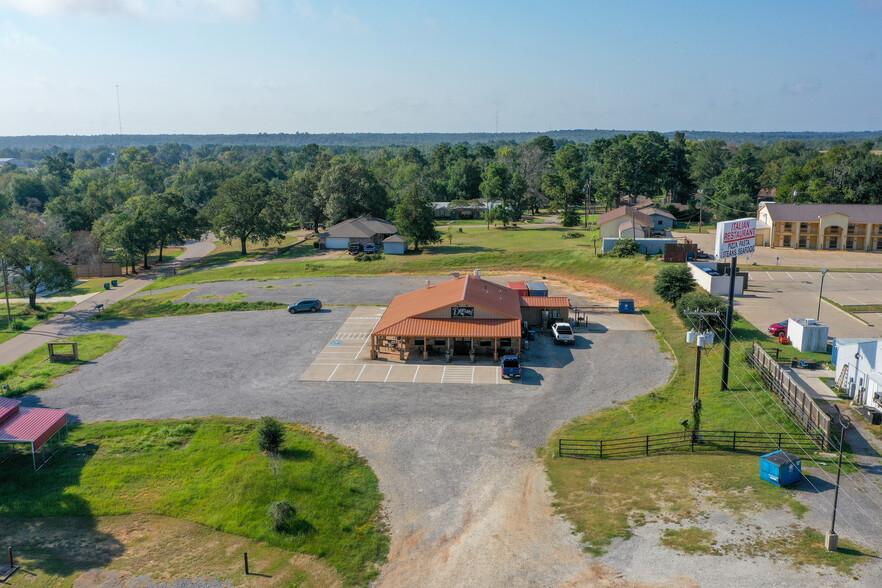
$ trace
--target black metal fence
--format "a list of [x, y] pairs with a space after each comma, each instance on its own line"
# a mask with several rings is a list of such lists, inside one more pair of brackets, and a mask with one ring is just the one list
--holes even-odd
[[615, 439], [597, 440], [559, 439], [558, 453], [559, 457], [582, 458], [622, 458], [646, 456], [672, 452], [693, 451], [727, 451], [751, 453], [763, 453], [779, 449], [793, 453], [814, 453], [825, 440], [823, 433], [778, 433], [735, 431], [680, 431], [680, 432], [657, 434]]

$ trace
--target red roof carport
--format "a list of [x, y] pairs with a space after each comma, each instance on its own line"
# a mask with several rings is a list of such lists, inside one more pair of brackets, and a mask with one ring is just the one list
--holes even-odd
[[[36, 465], [35, 453], [42, 448], [45, 443], [62, 430], [67, 423], [67, 414], [65, 410], [40, 408], [28, 408], [20, 406], [21, 402], [16, 400], [5, 398], [0, 398], [0, 444], [30, 443], [35, 471], [39, 469]], [[45, 464], [45, 454], [41, 452]]]

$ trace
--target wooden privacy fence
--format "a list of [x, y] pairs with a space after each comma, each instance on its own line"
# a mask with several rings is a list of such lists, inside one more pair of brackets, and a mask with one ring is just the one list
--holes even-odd
[[605, 440], [589, 440], [559, 439], [558, 453], [559, 457], [582, 458], [622, 458], [647, 456], [670, 452], [689, 451], [726, 451], [755, 453], [772, 451], [779, 449], [794, 453], [808, 453], [816, 451], [824, 442], [823, 434], [750, 432], [744, 431], [705, 431], [684, 431]]
[[795, 419], [806, 433], [811, 434], [823, 434], [823, 439], [819, 447], [824, 449], [831, 438], [831, 417], [824, 412], [807, 391], [802, 388], [758, 343], [754, 342], [752, 353], [748, 355], [749, 362], [761, 375], [765, 386], [776, 395], [786, 409]]
[[118, 276], [122, 275], [121, 267], [116, 263], [111, 263], [100, 263], [80, 264], [73, 267], [77, 278], [84, 278], [105, 277]]

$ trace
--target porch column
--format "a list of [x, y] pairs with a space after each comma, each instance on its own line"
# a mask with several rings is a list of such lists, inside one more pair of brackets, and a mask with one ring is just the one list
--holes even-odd
[[494, 338], [494, 362], [498, 362], [499, 358], [498, 357], [498, 338]]
[[370, 359], [374, 360], [377, 359], [378, 354], [377, 347], [377, 337], [372, 335], [371, 338], [371, 342]]
[[428, 340], [429, 342], [428, 336], [424, 336], [423, 355], [423, 361], [428, 360]]

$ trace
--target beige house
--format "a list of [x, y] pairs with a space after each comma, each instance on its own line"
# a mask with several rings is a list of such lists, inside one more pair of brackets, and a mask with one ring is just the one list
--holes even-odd
[[631, 206], [623, 206], [598, 216], [598, 225], [601, 238], [612, 238], [627, 237], [636, 239], [646, 237], [649, 231], [653, 226], [653, 218]]
[[[758, 244], [761, 238], [766, 246], [805, 249], [882, 251], [882, 205], [844, 204], [800, 204], [762, 203], [758, 211]], [[761, 229], [762, 224], [768, 226]]]

